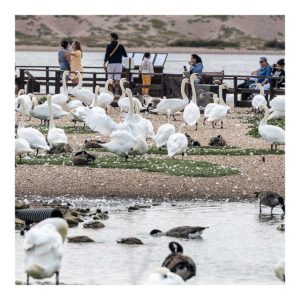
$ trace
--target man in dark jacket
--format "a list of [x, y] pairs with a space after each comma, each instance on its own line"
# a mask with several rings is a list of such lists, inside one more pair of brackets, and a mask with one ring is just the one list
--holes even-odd
[[122, 67], [122, 59], [123, 57], [127, 57], [127, 54], [125, 48], [119, 43], [118, 39], [118, 35], [115, 33], [111, 33], [111, 43], [107, 45], [106, 50], [103, 67], [105, 68], [108, 74], [108, 79], [113, 79], [114, 81], [114, 85], [116, 90], [119, 89], [119, 82], [121, 77]]

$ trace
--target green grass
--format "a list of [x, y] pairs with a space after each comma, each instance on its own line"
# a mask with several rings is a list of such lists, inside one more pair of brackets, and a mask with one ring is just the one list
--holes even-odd
[[[271, 151], [270, 149], [243, 149], [235, 147], [231, 147], [227, 146], [228, 147], [201, 146], [203, 147], [189, 147], [187, 153], [189, 155], [218, 155], [233, 156], [264, 155], [281, 155], [286, 154], [284, 150], [276, 150]], [[147, 154], [167, 155], [167, 151], [166, 148], [158, 149], [160, 148], [152, 147], [148, 150]], [[106, 149], [102, 148], [94, 148], [85, 150], [90, 150], [98, 152], [106, 152]]]
[[[78, 124], [74, 127], [75, 126], [67, 126], [61, 127], [62, 126], [57, 126], [55, 127], [60, 128], [64, 129], [65, 133], [68, 134], [81, 134], [94, 133], [86, 126], [87, 127], [83, 127], [80, 123], [76, 123]], [[37, 129], [43, 134], [48, 132], [48, 127], [47, 127], [43, 125], [34, 125], [30, 127], [32, 127]]]
[[[232, 175], [236, 175], [240, 173], [239, 169], [229, 168], [207, 162], [201, 162], [177, 159], [131, 158], [127, 162], [122, 158], [114, 156], [103, 156], [98, 158], [88, 167], [99, 168], [135, 169], [145, 172], [154, 172], [163, 173], [176, 176], [199, 177], [215, 177]], [[35, 157], [18, 162], [18, 164], [35, 165], [59, 165], [72, 166], [72, 157], [67, 157], [56, 155], [46, 156]]]

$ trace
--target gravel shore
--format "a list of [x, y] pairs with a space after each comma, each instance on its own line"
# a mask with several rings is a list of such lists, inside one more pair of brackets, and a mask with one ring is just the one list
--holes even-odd
[[[272, 190], [284, 195], [285, 189], [285, 155], [266, 155], [264, 163], [261, 156], [207, 156], [189, 155], [185, 159], [205, 161], [239, 169], [241, 173], [237, 175], [209, 178], [198, 178], [173, 176], [160, 173], [149, 173], [136, 170], [112, 169], [99, 169], [86, 167], [34, 165], [17, 165], [16, 170], [16, 196], [21, 197], [25, 195], [58, 196], [115, 197], [144, 197], [158, 199], [187, 199], [204, 198], [218, 199], [222, 198], [239, 199], [252, 198], [255, 191], [266, 190]], [[201, 145], [207, 146], [210, 138], [219, 134], [223, 136], [229, 146], [235, 146], [243, 148], [255, 148], [266, 149], [270, 147], [265, 141], [246, 135], [248, 128], [244, 118], [249, 114], [250, 109], [235, 108], [224, 124], [224, 129], [217, 128], [213, 129], [209, 123], [205, 126], [201, 125], [197, 131], [190, 129], [188, 133], [194, 138], [200, 141]], [[97, 132], [90, 134], [68, 134], [69, 142], [75, 152], [82, 148], [86, 138], [103, 139]], [[150, 115], [146, 117], [153, 122], [155, 130], [166, 121], [164, 116]], [[115, 119], [120, 119], [119, 109], [110, 109], [109, 113]], [[71, 125], [70, 121], [66, 118], [55, 123], [58, 125]], [[177, 129], [182, 122], [182, 117], [178, 116], [174, 123]], [[32, 120], [26, 124], [39, 124], [39, 120]], [[93, 152], [97, 155], [110, 155], [106, 153]], [[279, 149], [285, 149], [282, 145]]]

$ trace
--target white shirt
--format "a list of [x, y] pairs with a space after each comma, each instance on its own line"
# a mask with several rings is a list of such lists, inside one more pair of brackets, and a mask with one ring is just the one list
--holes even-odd
[[148, 73], [153, 74], [154, 72], [153, 65], [150, 59], [148, 58], [144, 58], [140, 66], [140, 69], [141, 73]]

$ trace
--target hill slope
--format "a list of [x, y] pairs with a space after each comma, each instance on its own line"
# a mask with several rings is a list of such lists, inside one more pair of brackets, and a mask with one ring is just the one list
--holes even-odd
[[68, 16], [64, 15], [44, 16], [16, 15], [16, 46], [57, 46], [61, 38], [66, 37], [80, 40], [84, 46], [101, 48], [105, 47], [109, 38], [109, 33], [113, 31], [118, 33], [123, 43], [128, 47], [147, 47], [156, 48], [170, 46], [190, 46], [212, 48], [230, 48], [251, 50], [270, 49], [283, 49], [285, 36], [285, 21], [284, 16], [182, 16], [169, 15], [165, 16], [124, 16]]

